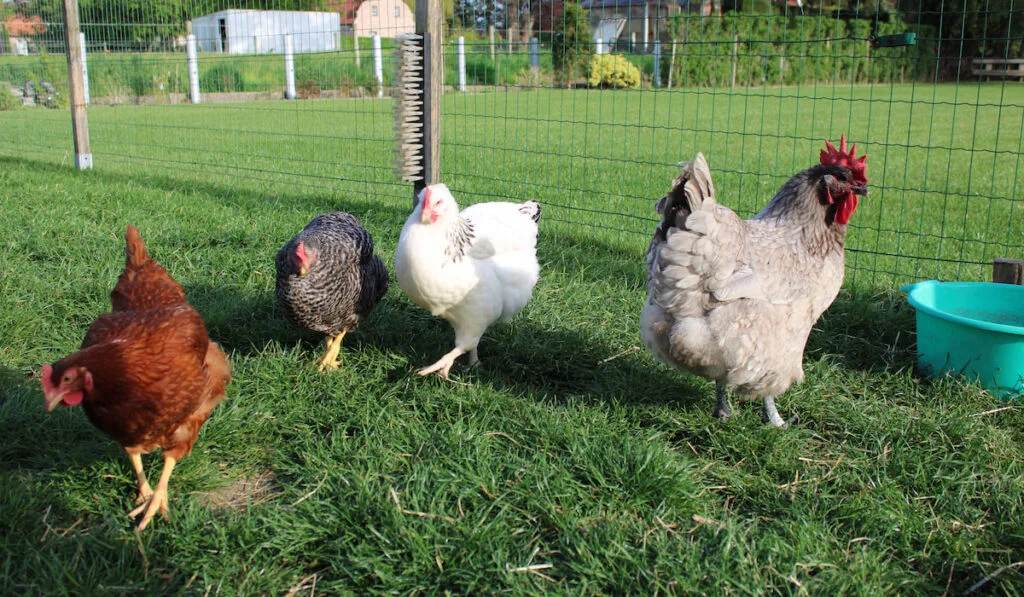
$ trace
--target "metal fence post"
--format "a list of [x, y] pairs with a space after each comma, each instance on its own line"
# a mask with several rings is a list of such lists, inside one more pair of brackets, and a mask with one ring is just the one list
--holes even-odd
[[90, 147], [86, 109], [83, 69], [83, 60], [77, 0], [63, 0], [65, 42], [66, 46], [74, 146], [75, 152], [75, 165], [79, 170], [92, 169], [92, 156]]
[[530, 65], [531, 69], [535, 71], [539, 69], [539, 47], [537, 38], [531, 38], [529, 47], [530, 55]]
[[86, 39], [84, 33], [80, 33], [80, 41], [82, 57], [83, 86], [84, 88], [84, 101], [86, 105], [91, 104], [90, 99], [89, 80], [87, 62]]
[[199, 76], [197, 53], [197, 44], [195, 34], [188, 34], [186, 42], [186, 51], [188, 68], [190, 95], [190, 101], [194, 104], [200, 104], [200, 99]]
[[360, 56], [359, 35], [356, 33], [353, 34], [354, 46], [355, 64], [358, 69], [361, 65]]
[[495, 59], [495, 29], [494, 25], [489, 25], [489, 31], [490, 57], [492, 61]]
[[654, 87], [661, 87], [661, 58], [662, 56], [660, 39], [653, 42], [654, 63], [653, 72], [653, 83]]
[[466, 91], [466, 71], [465, 46], [464, 37], [460, 36], [457, 40], [457, 54], [458, 76], [458, 90], [463, 92]]
[[284, 60], [286, 85], [285, 98], [293, 101], [296, 97], [295, 72], [294, 66], [293, 43], [292, 34], [284, 34]]
[[378, 34], [374, 34], [372, 38], [373, 63], [375, 76], [378, 82], [378, 98], [383, 98], [383, 69], [382, 56], [381, 39]]
[[596, 39], [595, 55], [603, 55], [603, 39], [599, 35]]

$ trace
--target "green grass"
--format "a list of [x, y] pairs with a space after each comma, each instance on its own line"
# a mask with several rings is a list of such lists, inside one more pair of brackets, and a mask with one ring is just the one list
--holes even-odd
[[[447, 96], [443, 176], [467, 202], [508, 197], [538, 197], [546, 204], [539, 249], [543, 277], [529, 306], [510, 324], [495, 326], [482, 341], [480, 369], [454, 368], [455, 384], [413, 373], [451, 347], [450, 327], [410, 303], [395, 285], [361, 330], [345, 339], [342, 370], [324, 377], [314, 370], [322, 339], [287, 326], [273, 304], [273, 255], [312, 215], [345, 209], [361, 217], [389, 266], [411, 195], [390, 176], [390, 105], [386, 100], [89, 108], [96, 172], [70, 170], [68, 113], [30, 109], [0, 115], [0, 195], [5, 233], [0, 255], [0, 430], [0, 587], [11, 593], [282, 594], [294, 588], [331, 594], [542, 594], [921, 594], [956, 593], [1024, 558], [1024, 409], [1002, 407], [979, 388], [952, 380], [929, 382], [914, 376], [913, 313], [892, 284], [934, 271], [967, 277], [982, 267], [930, 261], [929, 257], [984, 259], [1006, 239], [1019, 252], [1019, 211], [989, 196], [1016, 196], [1020, 172], [961, 162], [957, 148], [976, 109], [944, 104], [950, 98], [985, 104], [1001, 87], [905, 87], [675, 93], [554, 91]], [[746, 213], [758, 208], [789, 173], [815, 159], [820, 137], [843, 131], [870, 141], [872, 193], [861, 205], [850, 241], [848, 286], [811, 335], [805, 361], [807, 381], [778, 400], [784, 416], [797, 412], [801, 422], [784, 432], [767, 428], [752, 403], [726, 425], [711, 419], [713, 389], [702, 380], [657, 365], [640, 344], [636, 322], [644, 297], [642, 262], [652, 203], [677, 172], [674, 162], [700, 149], [708, 155], [724, 202]], [[130, 222], [140, 227], [152, 253], [182, 284], [235, 365], [235, 381], [171, 481], [171, 516], [136, 536], [124, 513], [131, 508], [134, 478], [127, 458], [75, 408], [46, 415], [33, 371], [75, 350], [92, 318], [109, 308], [108, 294], [123, 264], [123, 229]], [[1020, 130], [1020, 111], [981, 109], [973, 147], [1006, 150], [1008, 130]], [[991, 578], [982, 591], [1020, 596], [1024, 581], [1019, 564]], [[984, 221], [977, 244], [948, 238], [965, 210]], [[946, 233], [939, 248], [926, 236], [900, 259], [879, 255], [920, 232]], [[1003, 105], [1023, 103], [1007, 86]]]
[[[853, 218], [848, 243], [850, 285], [869, 291], [934, 277], [945, 279], [988, 279], [994, 257], [1024, 258], [1024, 224], [1019, 198], [1023, 189], [1024, 85], [815, 86], [740, 90], [632, 91], [552, 90], [445, 95], [441, 174], [450, 187], [474, 199], [532, 197], [541, 200], [557, 229], [615, 249], [643, 250], [652, 226], [653, 200], [663, 194], [678, 171], [676, 163], [702, 151], [708, 157], [722, 202], [746, 216], [759, 210], [789, 175], [816, 162], [823, 138], [837, 139], [844, 131], [869, 154], [870, 193]], [[98, 106], [89, 109], [90, 131], [97, 169], [133, 173], [141, 167], [176, 175], [187, 173], [207, 182], [224, 179], [260, 192], [299, 189], [392, 198], [409, 192], [392, 178], [392, 104], [386, 99], [163, 106]], [[35, 110], [0, 114], [0, 152], [70, 161], [69, 119], [66, 112]]]

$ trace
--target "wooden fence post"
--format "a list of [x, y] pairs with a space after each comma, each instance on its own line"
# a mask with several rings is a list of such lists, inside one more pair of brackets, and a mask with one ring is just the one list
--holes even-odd
[[1013, 284], [1020, 285], [1024, 284], [1024, 260], [1019, 260], [1000, 258], [994, 260], [993, 271], [993, 281], [999, 283]]
[[428, 185], [439, 182], [440, 128], [440, 101], [443, 90], [444, 69], [443, 64], [443, 12], [441, 0], [416, 0], [415, 23], [416, 33], [422, 35], [424, 47], [423, 116], [424, 121], [423, 134], [423, 179], [415, 183], [413, 201], [414, 207], [417, 193]]
[[67, 60], [76, 168], [81, 170], [92, 169], [93, 163], [90, 146], [86, 110], [82, 56], [82, 51], [77, 0], [63, 0], [65, 42], [67, 54]]

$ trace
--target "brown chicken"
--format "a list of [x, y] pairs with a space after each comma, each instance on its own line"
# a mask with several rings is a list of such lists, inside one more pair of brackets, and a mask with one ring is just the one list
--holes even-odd
[[[143, 515], [138, 528], [145, 529], [157, 510], [167, 514], [167, 486], [175, 464], [188, 453], [212, 410], [223, 398], [230, 379], [230, 365], [220, 347], [209, 339], [200, 314], [187, 303], [183, 289], [147, 252], [137, 229], [129, 225], [126, 236], [126, 266], [111, 294], [113, 311], [102, 315], [91, 324], [79, 351], [42, 368], [41, 380], [47, 412], [59, 405], [72, 406], [81, 403], [90, 421], [120, 444], [128, 454], [138, 479], [139, 495], [131, 517]], [[150, 487], [143, 469], [141, 456], [159, 447], [163, 449], [164, 467], [155, 491]]]
[[767, 420], [775, 427], [786, 426], [775, 407], [774, 398], [805, 377], [802, 367], [803, 351], [812, 326], [836, 298], [844, 278], [844, 244], [848, 222], [861, 196], [867, 194], [866, 156], [855, 157], [855, 145], [848, 152], [844, 136], [838, 150], [827, 142], [818, 164], [791, 177], [762, 211], [749, 220], [741, 220], [732, 210], [718, 203], [708, 166], [702, 154], [684, 167], [668, 195], [657, 203], [660, 221], [648, 250], [648, 299], [640, 318], [643, 341], [659, 359], [718, 382], [715, 415], [723, 419], [731, 415], [727, 393], [729, 387], [746, 396], [762, 399]]

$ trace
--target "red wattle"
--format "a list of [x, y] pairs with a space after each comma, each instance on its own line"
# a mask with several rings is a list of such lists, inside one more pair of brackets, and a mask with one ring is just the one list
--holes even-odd
[[836, 222], [843, 225], [846, 225], [857, 207], [859, 200], [852, 192], [845, 200], [838, 205], [835, 218]]
[[70, 406], [74, 406], [82, 402], [83, 398], [83, 391], [77, 391], [66, 394], [62, 401], [64, 405]]

